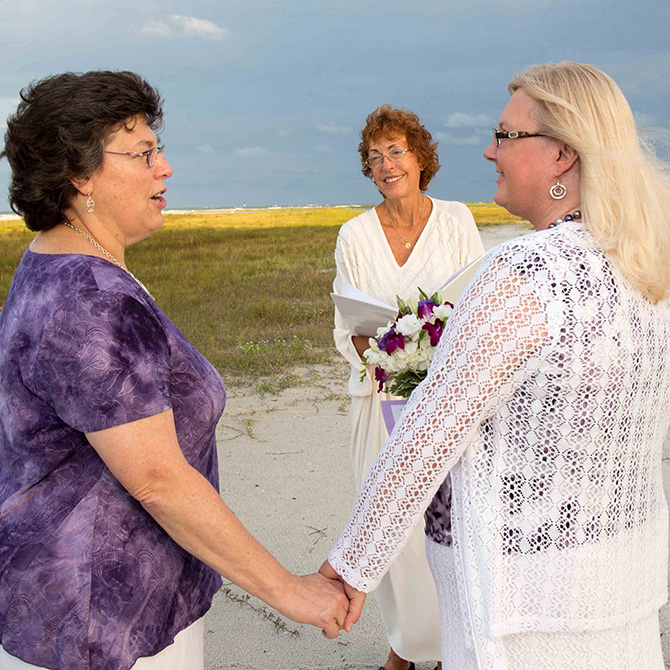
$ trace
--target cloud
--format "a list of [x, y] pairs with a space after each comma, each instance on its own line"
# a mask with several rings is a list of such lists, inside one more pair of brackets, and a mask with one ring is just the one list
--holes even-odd
[[328, 152], [332, 151], [332, 148], [326, 145], [321, 144], [314, 147], [314, 150], [318, 152]]
[[0, 98], [0, 129], [6, 129], [6, 123], [7, 117], [15, 112], [20, 100], [16, 97], [12, 98]]
[[350, 127], [338, 124], [334, 122], [329, 122], [317, 125], [317, 130], [330, 135], [347, 134], [351, 133], [353, 131]]
[[140, 28], [140, 31], [145, 34], [154, 36], [169, 37], [171, 33], [170, 27], [164, 22], [154, 20], [149, 22]]
[[233, 155], [237, 157], [246, 158], [255, 158], [268, 155], [269, 154], [268, 150], [262, 147], [244, 147], [242, 148], [238, 148], [233, 151]]
[[447, 144], [451, 144], [459, 146], [482, 146], [487, 143], [481, 131], [462, 137], [456, 136], [449, 133], [438, 132], [434, 134], [435, 138], [439, 141]]
[[229, 30], [221, 27], [209, 20], [174, 14], [163, 21], [154, 20], [150, 21], [139, 28], [140, 32], [151, 36], [162, 37], [193, 37], [207, 39], [221, 39], [229, 34]]
[[457, 128], [472, 127], [476, 128], [487, 127], [492, 127], [497, 124], [493, 118], [486, 114], [472, 114], [461, 112], [452, 112], [445, 120], [445, 126], [449, 128]]
[[214, 150], [212, 146], [210, 145], [201, 145], [197, 147], [198, 151], [204, 154], [213, 154]]

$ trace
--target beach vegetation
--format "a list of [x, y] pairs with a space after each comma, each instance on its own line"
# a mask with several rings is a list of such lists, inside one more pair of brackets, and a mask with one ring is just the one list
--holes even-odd
[[[333, 310], [330, 294], [335, 273], [333, 254], [339, 225], [362, 212], [363, 208], [325, 207], [286, 209], [240, 210], [166, 214], [164, 229], [126, 251], [127, 264], [149, 289], [158, 304], [184, 334], [219, 370], [228, 384], [291, 372], [296, 366], [330, 362], [336, 354], [332, 340]], [[20, 257], [34, 235], [18, 220], [0, 221], [0, 306], [4, 300]], [[484, 224], [515, 223], [519, 221], [495, 205], [479, 203], [472, 205], [475, 220]]]

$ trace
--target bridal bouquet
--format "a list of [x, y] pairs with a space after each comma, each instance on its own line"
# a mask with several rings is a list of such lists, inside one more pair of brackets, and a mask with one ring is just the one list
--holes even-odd
[[[411, 393], [426, 376], [435, 348], [442, 334], [445, 323], [451, 313], [454, 304], [442, 300], [441, 291], [436, 291], [430, 298], [419, 288], [420, 299], [413, 298], [403, 299], [397, 298], [399, 310], [396, 320], [377, 331], [377, 338], [370, 338], [370, 348], [364, 352], [364, 362], [375, 366], [375, 378], [379, 385], [378, 392], [384, 391], [407, 399]], [[361, 371], [361, 379], [365, 378], [366, 368]]]

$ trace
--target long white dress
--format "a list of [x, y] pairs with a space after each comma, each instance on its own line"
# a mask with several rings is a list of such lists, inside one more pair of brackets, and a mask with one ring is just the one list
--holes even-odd
[[[376, 298], [395, 306], [396, 297], [418, 296], [419, 287], [429, 294], [438, 288], [457, 270], [483, 253], [483, 246], [472, 215], [465, 204], [432, 199], [432, 210], [429, 219], [410, 256], [403, 266], [397, 265], [374, 208], [344, 224], [340, 230], [335, 255], [338, 277]], [[400, 657], [414, 661], [434, 661], [440, 657], [439, 615], [434, 583], [426, 561], [423, 528], [418, 528], [375, 592], [390, 645]], [[336, 310], [334, 335], [337, 348], [351, 364], [349, 391], [351, 398], [351, 450], [356, 486], [360, 488], [380, 449], [389, 437], [381, 413], [381, 400], [392, 396], [377, 393], [374, 380], [359, 381], [361, 361], [351, 342], [352, 334]]]
[[502, 244], [488, 254], [448, 321], [426, 379], [413, 394], [400, 421], [369, 473], [347, 526], [328, 559], [345, 581], [364, 591], [373, 590], [433, 500], [447, 472], [452, 474], [452, 548], [427, 542], [440, 599], [445, 670], [663, 670], [657, 611], [667, 599], [668, 510], [662, 484], [662, 449], [670, 422], [670, 298], [653, 305], [609, 262], [582, 223], [572, 222]]

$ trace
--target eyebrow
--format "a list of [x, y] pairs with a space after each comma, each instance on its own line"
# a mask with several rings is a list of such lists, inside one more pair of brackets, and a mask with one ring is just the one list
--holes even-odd
[[139, 140], [135, 145], [136, 147], [140, 147], [144, 146], [148, 148], [150, 148], [154, 146], [157, 146], [160, 144], [160, 139], [158, 136], [156, 139], [156, 145], [151, 141], [149, 140]]
[[[404, 149], [404, 147], [403, 147], [398, 144], [395, 142], [387, 146], [386, 150], [391, 150], [389, 149], [395, 148]], [[376, 149], [372, 149], [369, 153], [381, 153], [380, 151]]]

